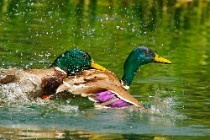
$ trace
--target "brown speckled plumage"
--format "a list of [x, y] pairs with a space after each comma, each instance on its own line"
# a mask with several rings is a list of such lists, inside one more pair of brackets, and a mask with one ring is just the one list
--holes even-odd
[[47, 95], [54, 94], [57, 88], [62, 82], [62, 81], [67, 75], [66, 73], [56, 68], [42, 69], [35, 69], [27, 70], [12, 68], [9, 69], [0, 71], [0, 85], [2, 88], [7, 85], [8, 89], [9, 88], [9, 84], [14, 85], [14, 83], [16, 87], [18, 87], [26, 94], [30, 97], [38, 97], [42, 95]]

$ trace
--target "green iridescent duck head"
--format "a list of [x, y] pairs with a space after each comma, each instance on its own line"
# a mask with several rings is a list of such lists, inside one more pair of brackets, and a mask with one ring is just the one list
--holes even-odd
[[88, 53], [84, 51], [76, 49], [72, 50], [70, 50], [63, 53], [55, 59], [51, 66], [52, 67], [58, 67], [64, 71], [69, 75], [74, 75], [79, 72], [83, 70], [93, 68], [102, 70], [106, 70], [105, 68], [95, 63], [94, 61]]
[[150, 49], [146, 47], [142, 46], [141, 47], [135, 48], [129, 55], [124, 64], [124, 74], [122, 80], [122, 82], [125, 87], [125, 88], [129, 88], [138, 69], [141, 65], [147, 64], [153, 62], [158, 63], [171, 64], [171, 61], [168, 60], [162, 57], [160, 57]]

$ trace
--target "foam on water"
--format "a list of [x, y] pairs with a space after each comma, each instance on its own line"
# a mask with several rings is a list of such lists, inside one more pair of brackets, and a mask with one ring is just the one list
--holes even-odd
[[15, 104], [22, 104], [31, 103], [31, 101], [28, 96], [25, 92], [22, 91], [25, 89], [23, 89], [15, 83], [9, 83], [11, 84], [0, 85], [0, 104], [8, 104], [6, 105]]

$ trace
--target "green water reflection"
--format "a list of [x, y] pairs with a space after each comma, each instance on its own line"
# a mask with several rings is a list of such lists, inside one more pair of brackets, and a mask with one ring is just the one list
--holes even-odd
[[[7, 0], [0, 0], [0, 68], [14, 67], [27, 68], [43, 68], [48, 67], [55, 57], [64, 51], [75, 48], [79, 48], [88, 51], [96, 61], [116, 73], [120, 79], [122, 75], [122, 69], [124, 61], [130, 51], [141, 44], [151, 48], [161, 55], [172, 61], [172, 65], [151, 64], [142, 67], [137, 74], [131, 87], [130, 92], [141, 101], [152, 103], [157, 94], [163, 99], [170, 97], [176, 97], [175, 102], [174, 109], [188, 118], [184, 121], [175, 123], [178, 129], [182, 127], [198, 128], [198, 131], [206, 131], [200, 134], [204, 139], [208, 137], [210, 132], [210, 93], [210, 81], [209, 74], [210, 60], [209, 56], [210, 52], [210, 0], [144, 0], [140, 1], [136, 0], [106, 0], [102, 1], [92, 0], [69, 0], [59, 1], [53, 0], [49, 1], [45, 0], [21, 0], [17, 1]], [[188, 130], [179, 136], [178, 132], [173, 138], [173, 134], [162, 131], [158, 132], [151, 132], [147, 135], [139, 132], [135, 135], [127, 134], [125, 129], [121, 132], [117, 132], [116, 136], [109, 131], [108, 132], [98, 133], [94, 131], [88, 130], [77, 135], [81, 136], [87, 133], [97, 135], [99, 140], [101, 135], [120, 139], [127, 138], [127, 139], [144, 137], [150, 139], [161, 136], [162, 139], [180, 139], [178, 138], [187, 139], [197, 138], [200, 136], [188, 136]], [[17, 130], [2, 126], [0, 136], [9, 129], [13, 132]], [[74, 136], [73, 130], [67, 131]], [[45, 131], [51, 133], [51, 129]], [[26, 131], [27, 127], [21, 130]], [[0, 121], [0, 125], [5, 124]], [[31, 124], [27, 121], [27, 125]], [[92, 139], [88, 134], [88, 138]], [[152, 125], [149, 127], [156, 127]]]

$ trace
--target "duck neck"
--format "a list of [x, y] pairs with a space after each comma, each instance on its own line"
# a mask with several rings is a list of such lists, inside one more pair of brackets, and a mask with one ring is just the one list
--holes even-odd
[[135, 76], [137, 71], [140, 66], [137, 66], [133, 64], [129, 65], [126, 65], [126, 62], [124, 65], [124, 73], [122, 78], [122, 82], [124, 86], [130, 88], [128, 87], [132, 84], [134, 77]]
[[128, 88], [131, 85], [135, 75], [136, 75], [136, 73], [139, 67], [145, 63], [141, 58], [139, 54], [141, 54], [139, 48], [137, 48], [133, 50], [129, 55], [126, 60], [124, 64], [124, 73], [122, 78], [122, 82], [123, 86]]

